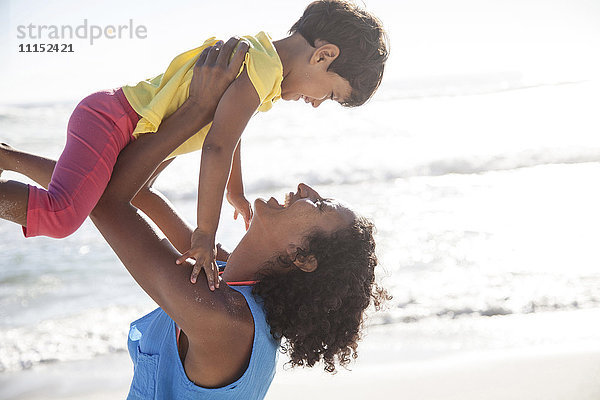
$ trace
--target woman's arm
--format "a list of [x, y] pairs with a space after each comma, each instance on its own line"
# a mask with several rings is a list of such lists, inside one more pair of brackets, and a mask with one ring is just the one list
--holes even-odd
[[[119, 156], [110, 181], [102, 197], [92, 213], [91, 218], [114, 251], [137, 282], [185, 331], [198, 335], [210, 331], [223, 322], [223, 296], [229, 291], [223, 290], [211, 295], [206, 285], [192, 285], [187, 278], [193, 268], [189, 263], [177, 268], [173, 261], [180, 255], [169, 241], [160, 237], [147, 220], [130, 202], [141, 187], [155, 171], [157, 165], [177, 147], [210, 121], [214, 107], [210, 99], [218, 99], [239, 69], [245, 52], [243, 48], [235, 56], [227, 68], [225, 55], [221, 54], [215, 65], [197, 65], [194, 70], [195, 97], [188, 100], [168, 118], [163, 121], [157, 133], [152, 135], [143, 135], [124, 149]], [[222, 53], [229, 53], [235, 42], [223, 48]], [[209, 53], [206, 63], [212, 60]]]
[[[175, 159], [173, 158], [165, 161], [160, 165], [144, 186], [132, 200], [132, 204], [137, 208], [144, 212], [160, 229], [179, 252], [182, 253], [188, 249], [192, 234], [193, 228], [175, 208], [171, 202], [160, 191], [153, 186], [159, 174]], [[217, 249], [217, 260], [226, 262], [229, 256], [229, 253], [220, 243], [216, 245]]]
[[[157, 169], [144, 186], [132, 200], [132, 204], [137, 208], [144, 212], [160, 229], [179, 252], [182, 253], [188, 249], [191, 239], [193, 228], [175, 208], [164, 194], [153, 186], [158, 176], [174, 159], [174, 157], [162, 163]], [[217, 244], [217, 260], [226, 262], [229, 256], [229, 252], [223, 248], [221, 244]]]
[[154, 187], [154, 183], [159, 174], [175, 159], [173, 158], [162, 163], [157, 169], [144, 186], [133, 199], [132, 204], [144, 212], [160, 229], [179, 252], [183, 252], [188, 249], [193, 229], [176, 210], [171, 202], [158, 190]]

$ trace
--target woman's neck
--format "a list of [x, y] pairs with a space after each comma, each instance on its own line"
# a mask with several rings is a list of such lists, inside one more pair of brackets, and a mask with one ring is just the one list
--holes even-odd
[[243, 281], [256, 280], [259, 271], [263, 269], [267, 260], [271, 260], [275, 256], [276, 252], [264, 243], [262, 239], [258, 235], [254, 235], [247, 232], [238, 245], [229, 256], [225, 270], [221, 277], [226, 281], [232, 282]]

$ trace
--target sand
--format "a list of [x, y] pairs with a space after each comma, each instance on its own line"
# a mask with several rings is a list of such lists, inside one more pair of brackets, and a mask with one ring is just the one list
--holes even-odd
[[[423, 400], [528, 399], [559, 400], [600, 400], [600, 350], [586, 352], [565, 349], [551, 351], [511, 351], [503, 353], [483, 353], [459, 357], [455, 356], [435, 362], [402, 363], [379, 366], [355, 367], [351, 373], [341, 373], [333, 377], [318, 371], [279, 372], [266, 399], [367, 399], [375, 395], [385, 395], [388, 399]], [[102, 400], [126, 398], [131, 373], [126, 354], [115, 356], [101, 357], [92, 363], [73, 363], [67, 368], [33, 371], [9, 382], [1, 379], [2, 399], [25, 399], [30, 400], [61, 399]]]
[[388, 399], [421, 400], [482, 400], [536, 399], [553, 400], [600, 400], [600, 352], [567, 351], [541, 352], [510, 352], [502, 354], [480, 354], [464, 357], [452, 357], [439, 362], [413, 363], [401, 365], [386, 365], [381, 367], [357, 368], [352, 373], [337, 377], [330, 377], [308, 373], [281, 375], [269, 393], [268, 399], [300, 399], [311, 398], [334, 399], [367, 399], [375, 395], [385, 395]]
[[[384, 395], [387, 399], [420, 400], [492, 400], [496, 399], [591, 400], [600, 400], [600, 341], [594, 346], [594, 333], [589, 328], [597, 321], [600, 310], [572, 311], [454, 321], [444, 326], [456, 325], [456, 330], [444, 328], [444, 333], [435, 329], [436, 324], [405, 324], [403, 329], [396, 326], [383, 326], [371, 328], [361, 347], [361, 359], [351, 367], [352, 371], [342, 370], [334, 376], [327, 375], [319, 368], [290, 371], [280, 367], [266, 399], [367, 399], [375, 395]], [[126, 353], [122, 352], [85, 361], [43, 365], [28, 371], [0, 375], [0, 398], [28, 400], [65, 399], [97, 400], [125, 398], [132, 374], [131, 364]], [[540, 333], [535, 338], [535, 345], [525, 346], [522, 338], [517, 338], [518, 332], [529, 337], [534, 326], [548, 333], [545, 339]], [[504, 348], [487, 346], [497, 334], [504, 337]], [[462, 333], [465, 343], [474, 343], [472, 348], [458, 346], [456, 339]], [[515, 343], [513, 347], [507, 348], [505, 343]], [[435, 343], [432, 337], [439, 337], [440, 341]], [[547, 339], [554, 334], [554, 342]]]

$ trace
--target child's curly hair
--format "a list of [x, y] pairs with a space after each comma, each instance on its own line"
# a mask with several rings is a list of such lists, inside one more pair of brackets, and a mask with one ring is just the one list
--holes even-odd
[[312, 366], [320, 360], [324, 361], [326, 371], [334, 373], [336, 369], [335, 362], [344, 367], [357, 355], [357, 342], [360, 338], [364, 311], [372, 301], [378, 311], [384, 301], [391, 298], [384, 289], [375, 284], [374, 268], [377, 264], [373, 234], [374, 224], [362, 217], [357, 217], [351, 225], [329, 235], [317, 231], [308, 236], [306, 249], [297, 249], [296, 260], [312, 254], [317, 260], [318, 267], [312, 272], [304, 272], [293, 265], [293, 259], [281, 256], [271, 263], [292, 269], [287, 273], [281, 274], [264, 272], [253, 290], [262, 300], [272, 335], [276, 338], [285, 338], [281, 351], [288, 354], [291, 366]]
[[359, 106], [365, 103], [375, 93], [381, 82], [385, 64], [389, 54], [389, 42], [380, 20], [354, 4], [343, 0], [318, 0], [308, 5], [302, 16], [290, 29], [290, 35], [298, 31], [314, 48], [317, 38], [339, 46], [340, 54], [329, 66], [329, 70], [339, 75], [348, 81], [352, 89], [351, 95], [342, 105], [349, 107]]

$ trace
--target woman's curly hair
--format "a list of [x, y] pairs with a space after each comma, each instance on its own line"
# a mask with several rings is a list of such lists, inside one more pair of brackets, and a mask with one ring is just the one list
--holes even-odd
[[[253, 293], [262, 299], [271, 333], [277, 339], [284, 338], [281, 351], [288, 354], [291, 366], [312, 366], [320, 360], [324, 361], [326, 371], [334, 373], [336, 369], [335, 363], [345, 367], [357, 354], [357, 342], [360, 338], [360, 331], [363, 321], [363, 313], [372, 301], [378, 311], [384, 300], [390, 298], [384, 289], [375, 284], [374, 269], [378, 262], [375, 253], [375, 242], [373, 236], [374, 223], [362, 217], [357, 217], [350, 226], [329, 234], [318, 231], [307, 236], [305, 249], [298, 248], [296, 258], [281, 256], [267, 265], [277, 264], [292, 269], [287, 273], [269, 273], [270, 268], [265, 268], [258, 283], [254, 285]], [[312, 272], [304, 272], [293, 265], [295, 259], [302, 259], [312, 254], [317, 260], [318, 267]]]

